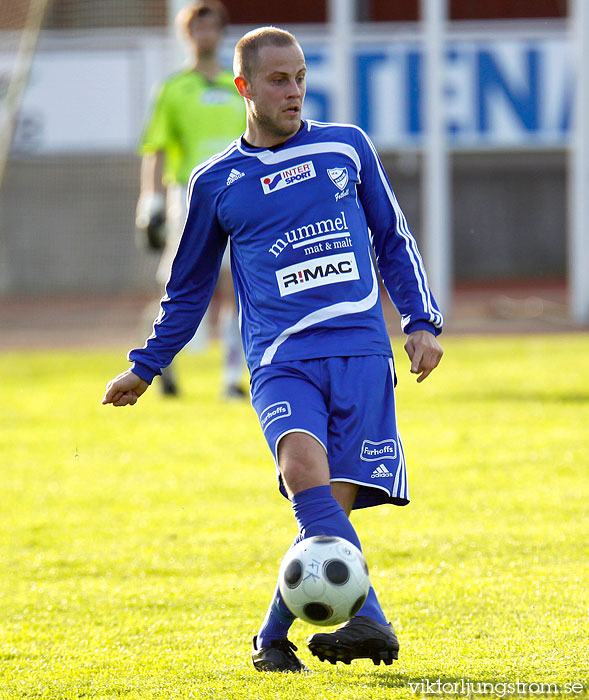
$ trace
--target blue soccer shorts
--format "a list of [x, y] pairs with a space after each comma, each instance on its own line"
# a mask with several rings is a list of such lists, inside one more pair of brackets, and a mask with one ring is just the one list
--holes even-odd
[[363, 508], [385, 503], [406, 505], [409, 501], [404, 453], [396, 422], [394, 391], [395, 377], [393, 358], [385, 356], [372, 355], [368, 356], [337, 357], [283, 362], [260, 367], [254, 371], [251, 382], [252, 404], [258, 415], [263, 432], [275, 459], [280, 491], [286, 496], [278, 468], [278, 444], [282, 437], [291, 432], [305, 432], [316, 438], [326, 451], [330, 468], [331, 481], [353, 482], [360, 486], [353, 508]]

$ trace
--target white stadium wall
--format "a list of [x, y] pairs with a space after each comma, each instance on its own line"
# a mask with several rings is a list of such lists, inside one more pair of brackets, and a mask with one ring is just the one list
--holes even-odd
[[[82, 44], [74, 38], [45, 36], [35, 58], [30, 81], [23, 103], [13, 151], [39, 154], [112, 152], [129, 153], [134, 152], [153, 84], [174, 69], [165, 35], [125, 37], [98, 30]], [[446, 125], [451, 147], [458, 149], [560, 148], [566, 146], [572, 108], [572, 77], [570, 49], [564, 32], [556, 30], [549, 36], [488, 37], [456, 36], [447, 45], [445, 69], [445, 99]], [[344, 82], [347, 89], [354, 85], [351, 107], [352, 121], [365, 129], [382, 151], [420, 148], [423, 126], [422, 92], [423, 50], [414, 36], [396, 36], [393, 41], [374, 32], [371, 40], [361, 39], [354, 44], [352, 77]], [[300, 33], [309, 68], [306, 110], [310, 117], [328, 121], [333, 118], [332, 90], [341, 84], [332, 80], [328, 43]], [[226, 63], [230, 66], [231, 42], [225, 50]], [[0, 74], [3, 65], [0, 51]]]
[[[0, 230], [0, 294], [112, 292], [122, 288], [142, 290], [151, 286], [153, 261], [133, 248], [133, 222], [139, 163], [135, 151], [154, 83], [174, 69], [168, 34], [162, 30], [94, 30], [90, 33], [46, 32], [42, 35], [22, 105], [1, 197]], [[570, 51], [562, 24], [545, 22], [539, 32], [536, 24], [517, 23], [517, 29], [491, 33], [473, 30], [452, 33], [446, 50], [444, 107], [448, 137], [453, 156], [454, 268], [457, 280], [564, 277], [566, 273], [565, 154], [569, 139], [573, 86]], [[332, 119], [332, 89], [343, 86], [352, 91], [351, 112], [354, 121], [367, 130], [376, 143], [416, 236], [420, 237], [419, 179], [423, 116], [421, 87], [423, 56], [416, 35], [365, 28], [356, 38], [352, 54], [353, 74], [340, 82], [331, 76], [328, 44], [316, 26], [295, 30], [305, 50], [309, 67], [306, 116], [326, 120]], [[228, 64], [240, 28], [233, 27], [223, 53]], [[10, 58], [0, 52], [0, 77]]]

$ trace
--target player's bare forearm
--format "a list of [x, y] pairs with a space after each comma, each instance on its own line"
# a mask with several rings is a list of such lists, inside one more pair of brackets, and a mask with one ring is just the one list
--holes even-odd
[[141, 193], [149, 193], [158, 192], [164, 195], [166, 190], [162, 180], [165, 159], [163, 150], [144, 155], [142, 159], [140, 173], [140, 187]]
[[119, 406], [134, 405], [138, 399], [148, 388], [149, 384], [131, 371], [131, 370], [127, 370], [110, 381], [107, 385], [105, 394], [102, 400], [102, 405], [111, 404], [118, 407]]
[[411, 373], [418, 374], [417, 382], [421, 382], [428, 377], [434, 369], [438, 366], [443, 354], [443, 350], [434, 334], [425, 330], [419, 330], [411, 333], [408, 337], [404, 347], [411, 361]]

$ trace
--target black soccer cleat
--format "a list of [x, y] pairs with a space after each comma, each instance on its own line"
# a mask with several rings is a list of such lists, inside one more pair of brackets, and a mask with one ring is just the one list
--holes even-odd
[[393, 660], [398, 658], [399, 644], [391, 624], [384, 626], [365, 616], [355, 616], [332, 633], [317, 633], [309, 637], [307, 641], [310, 651], [322, 661], [328, 661], [334, 665], [338, 660], [349, 665], [352, 660], [363, 658], [371, 659], [376, 666], [382, 662], [386, 665], [391, 665]]
[[256, 648], [257, 637], [254, 637], [253, 641], [252, 662], [257, 671], [272, 672], [282, 672], [307, 673], [309, 670], [294, 653], [298, 648], [286, 638], [272, 641], [270, 645], [259, 649]]

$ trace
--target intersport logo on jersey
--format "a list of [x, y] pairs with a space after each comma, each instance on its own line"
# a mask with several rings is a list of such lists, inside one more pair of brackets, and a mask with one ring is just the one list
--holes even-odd
[[326, 256], [298, 263], [276, 271], [276, 276], [280, 293], [282, 297], [315, 287], [346, 281], [359, 279], [359, 275], [355, 256], [353, 252]]
[[266, 195], [290, 186], [298, 184], [312, 178], [317, 177], [312, 160], [287, 169], [282, 170], [260, 178], [263, 190]]

